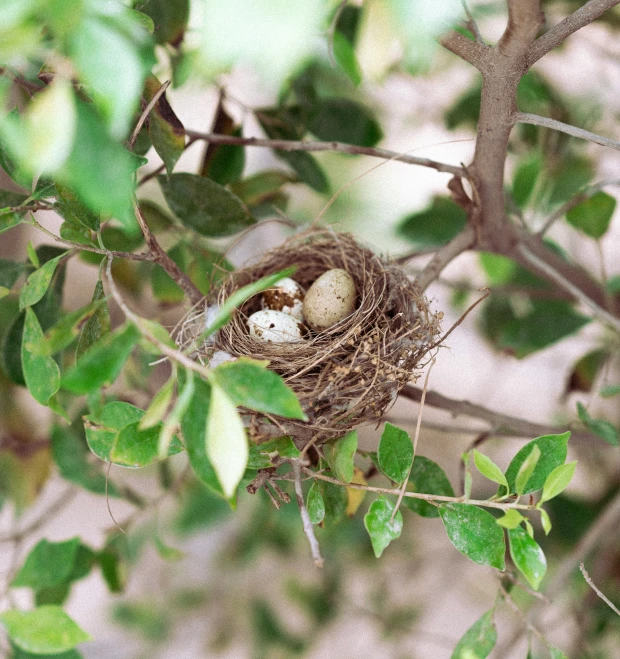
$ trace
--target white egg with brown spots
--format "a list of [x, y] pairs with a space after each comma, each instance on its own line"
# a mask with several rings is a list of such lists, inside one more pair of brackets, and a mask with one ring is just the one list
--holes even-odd
[[251, 314], [248, 319], [248, 326], [250, 335], [260, 341], [267, 343], [282, 343], [298, 341], [302, 340], [304, 329], [303, 324], [292, 316], [281, 311], [268, 309], [264, 309]]
[[343, 269], [333, 269], [325, 272], [311, 285], [306, 294], [303, 303], [303, 316], [308, 325], [316, 331], [322, 331], [332, 327], [352, 314], [355, 309], [356, 299], [356, 292], [355, 283], [351, 275]]
[[302, 313], [302, 308], [304, 293], [302, 289], [297, 282], [290, 278], [286, 277], [278, 282], [271, 288], [264, 291], [262, 295], [262, 308], [277, 311], [281, 311], [290, 315], [300, 321], [304, 320]]

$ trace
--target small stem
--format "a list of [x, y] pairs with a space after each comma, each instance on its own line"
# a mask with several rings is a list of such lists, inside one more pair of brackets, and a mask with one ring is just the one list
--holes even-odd
[[304, 500], [301, 477], [301, 464], [299, 459], [291, 459], [294, 477], [294, 484], [297, 501], [299, 508], [304, 530], [309, 542], [314, 563], [318, 568], [322, 568], [324, 563], [323, 559], [320, 553], [320, 549], [318, 541], [315, 535], [313, 526], [310, 519]]
[[128, 142], [128, 148], [131, 152], [134, 147], [140, 131], [152, 109], [153, 109], [170, 84], [170, 80], [163, 83], [145, 108], [140, 117]]
[[594, 583], [586, 570], [583, 562], [581, 562], [579, 566], [584, 578], [588, 584], [594, 591], [600, 599], [601, 599], [620, 617], [620, 609], [618, 609]]

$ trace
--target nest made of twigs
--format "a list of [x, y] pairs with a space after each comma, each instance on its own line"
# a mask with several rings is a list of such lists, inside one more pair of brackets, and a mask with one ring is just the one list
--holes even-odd
[[[298, 397], [309, 419], [305, 422], [276, 419], [270, 420], [302, 443], [339, 436], [359, 425], [380, 420], [394, 401], [401, 386], [417, 380], [440, 331], [441, 313], [432, 313], [424, 296], [398, 265], [385, 261], [360, 244], [349, 234], [323, 229], [301, 233], [266, 253], [256, 262], [230, 274], [208, 296], [203, 307], [194, 309], [181, 325], [176, 338], [178, 344], [186, 349], [205, 328], [205, 309], [215, 304], [221, 305], [236, 290], [265, 276], [292, 266], [298, 267], [292, 276], [305, 290], [328, 269], [343, 268], [354, 278], [357, 295], [356, 308], [352, 315], [326, 331], [318, 332], [308, 331], [303, 340], [287, 343], [265, 343], [249, 335], [247, 318], [261, 307], [261, 294], [251, 297], [235, 312], [229, 323], [219, 330], [210, 344], [195, 347], [193, 358], [207, 364], [216, 350], [224, 351], [236, 357], [243, 356], [269, 361], [269, 368], [282, 376]], [[248, 412], [254, 419], [249, 428], [257, 435], [265, 417], [255, 412]]]

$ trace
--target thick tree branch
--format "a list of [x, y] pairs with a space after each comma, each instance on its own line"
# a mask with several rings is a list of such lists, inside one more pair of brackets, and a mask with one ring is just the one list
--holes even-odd
[[514, 118], [515, 123], [531, 124], [548, 128], [582, 139], [620, 151], [620, 142], [599, 135], [594, 133], [562, 122], [549, 118], [527, 113], [517, 112]]
[[153, 257], [153, 261], [161, 266], [169, 275], [181, 288], [188, 297], [193, 305], [198, 303], [203, 299], [203, 295], [188, 277], [162, 248], [154, 235], [149, 228], [137, 202], [134, 202], [134, 209], [135, 215], [145, 239], [148, 248]]
[[468, 177], [464, 168], [439, 162], [426, 158], [413, 156], [385, 149], [359, 146], [338, 142], [314, 142], [266, 139], [251, 137], [247, 138], [213, 133], [204, 133], [187, 130], [184, 133], [194, 140], [203, 140], [213, 144], [265, 147], [285, 151], [301, 151], [316, 152], [331, 151], [356, 155], [364, 155], [432, 168], [440, 172], [452, 174], [459, 177]]
[[508, 0], [508, 9], [509, 17], [507, 26], [497, 46], [500, 53], [510, 58], [521, 57], [535, 40], [542, 23], [542, 16], [540, 8], [540, 0]]
[[619, 4], [620, 0], [590, 0], [572, 14], [552, 28], [534, 42], [529, 50], [527, 57], [527, 67], [530, 67], [552, 49], [559, 45], [568, 37], [572, 34], [595, 20], [608, 10]]
[[420, 274], [416, 277], [415, 281], [421, 291], [426, 290], [431, 283], [435, 281], [445, 267], [455, 258], [463, 252], [469, 249], [474, 245], [475, 240], [474, 229], [469, 225], [451, 241], [436, 251], [432, 258]]
[[[493, 411], [480, 405], [464, 400], [455, 400], [433, 391], [427, 391], [426, 398], [426, 404], [440, 409], [448, 410], [453, 416], [463, 415], [488, 421], [494, 429], [508, 431], [521, 436], [533, 438], [539, 436], [565, 432], [567, 428], [563, 426], [554, 426], [535, 423]], [[413, 386], [407, 385], [401, 389], [399, 395], [415, 402], [421, 402], [423, 390]], [[592, 439], [592, 434], [581, 431], [572, 431], [573, 438]]]

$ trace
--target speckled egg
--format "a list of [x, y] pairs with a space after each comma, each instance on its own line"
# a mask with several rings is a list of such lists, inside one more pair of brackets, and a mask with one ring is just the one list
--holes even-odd
[[349, 273], [342, 269], [333, 269], [325, 272], [311, 285], [306, 294], [303, 303], [303, 315], [308, 325], [318, 332], [329, 328], [346, 318], [355, 311], [356, 293], [354, 280]]
[[259, 340], [268, 343], [278, 343], [299, 341], [302, 340], [304, 329], [302, 323], [292, 316], [281, 311], [265, 309], [253, 313], [248, 319], [248, 324], [250, 335]]
[[271, 288], [263, 292], [262, 297], [262, 308], [267, 309], [284, 312], [303, 322], [302, 306], [304, 295], [303, 291], [297, 282], [287, 277], [282, 279]]

